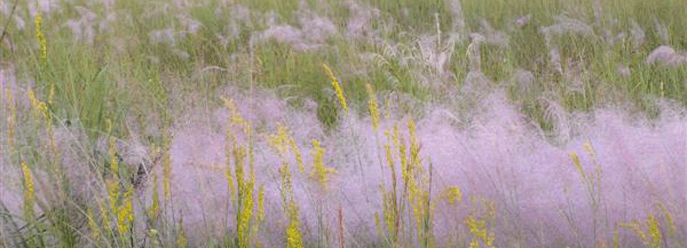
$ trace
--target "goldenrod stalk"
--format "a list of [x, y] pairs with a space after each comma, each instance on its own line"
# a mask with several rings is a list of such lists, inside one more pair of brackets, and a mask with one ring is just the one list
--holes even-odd
[[339, 101], [344, 112], [346, 115], [348, 112], [348, 108], [346, 102], [346, 98], [345, 98], [342, 90], [339, 84], [339, 82], [330, 68], [326, 64], [322, 64], [325, 71], [329, 77], [331, 81], [333, 87], [339, 100]]
[[248, 247], [248, 232], [247, 228], [251, 213], [249, 208], [246, 207], [252, 204], [251, 196], [247, 189], [247, 183], [244, 178], [244, 167], [243, 163], [245, 156], [245, 152], [243, 147], [234, 145], [233, 153], [234, 157], [235, 175], [238, 189], [237, 191], [238, 195], [237, 197], [238, 201], [237, 226], [237, 243], [238, 247]]
[[327, 167], [326, 166], [323, 161], [324, 149], [320, 147], [320, 143], [316, 139], [312, 139], [313, 151], [312, 150], [313, 160], [313, 170], [312, 175], [320, 184], [325, 190], [328, 186], [327, 181], [328, 183], [327, 174], [332, 173], [336, 173], [337, 171], [335, 169]]
[[34, 114], [37, 119], [40, 118], [40, 114], [39, 103], [37, 99], [33, 90], [34, 89], [29, 88], [28, 93], [28, 97], [31, 102], [32, 107], [33, 111]]
[[35, 202], [35, 192], [33, 178], [30, 170], [28, 166], [25, 162], [22, 162], [21, 165], [24, 177], [24, 215], [27, 222], [32, 222], [35, 218], [34, 206]]
[[[281, 177], [282, 185], [281, 194], [284, 210], [289, 219], [289, 223], [286, 229], [286, 235], [287, 247], [299, 248], [303, 246], [299, 226], [299, 220], [298, 209], [293, 194], [291, 178], [291, 171], [287, 155], [290, 147], [296, 156], [297, 163], [303, 163], [299, 159], [300, 155], [293, 139], [289, 137], [288, 132], [285, 126], [279, 123], [277, 134], [268, 136], [267, 139], [269, 144], [277, 153], [280, 157], [281, 163], [279, 170]], [[306, 169], [302, 168], [300, 169], [303, 171]]]
[[451, 186], [447, 188], [446, 188], [442, 194], [442, 195], [446, 200], [449, 204], [454, 205], [462, 201], [462, 194], [460, 190], [457, 186]]
[[293, 200], [288, 207], [288, 214], [290, 221], [286, 231], [287, 248], [302, 248], [303, 246], [302, 240], [299, 228], [299, 220], [298, 209]]
[[47, 42], [41, 29], [42, 27], [42, 17], [40, 11], [40, 5], [41, 4], [37, 3], [37, 10], [35, 18], [36, 31], [36, 35], [38, 43], [40, 47], [40, 59], [41, 63], [45, 64], [46, 63], [47, 55]]
[[387, 142], [385, 145], [385, 149], [386, 153], [387, 163], [390, 169], [391, 175], [390, 173], [391, 178], [392, 188], [391, 192], [387, 193], [383, 186], [383, 190], [385, 201], [385, 206], [384, 213], [387, 227], [391, 240], [394, 245], [398, 245], [398, 235], [400, 220], [398, 204], [397, 189], [397, 182], [395, 165], [393, 161], [392, 151], [391, 146], [392, 141], [392, 137], [389, 130], [385, 130], [385, 135], [387, 138]]
[[658, 227], [658, 223], [655, 218], [651, 213], [647, 218], [647, 222], [649, 229], [649, 234], [651, 238], [649, 245], [649, 247], [655, 248], [659, 248], [660, 247], [661, 237], [661, 233]]
[[133, 187], [129, 187], [127, 191], [124, 194], [124, 198], [122, 204], [118, 207], [116, 212], [117, 220], [117, 227], [120, 234], [124, 235], [129, 231], [134, 219], [133, 206]]
[[299, 150], [292, 136], [290, 139], [290, 144], [292, 148], [292, 151], [295, 156], [297, 165], [299, 169], [302, 173], [305, 173], [305, 168], [303, 164], [302, 158]]
[[377, 132], [379, 127], [379, 121], [380, 115], [376, 96], [370, 84], [366, 84], [366, 88], [369, 98], [370, 98], [368, 107], [372, 121], [374, 131]]

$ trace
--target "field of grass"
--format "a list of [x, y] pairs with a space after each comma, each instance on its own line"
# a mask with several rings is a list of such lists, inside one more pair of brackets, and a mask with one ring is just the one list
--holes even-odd
[[0, 149], [0, 247], [687, 247], [687, 17], [687, 2], [678, 0], [185, 0], [0, 0]]

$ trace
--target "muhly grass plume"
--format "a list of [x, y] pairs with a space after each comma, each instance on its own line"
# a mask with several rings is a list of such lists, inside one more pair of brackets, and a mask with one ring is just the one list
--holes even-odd
[[[618, 234], [621, 246], [631, 246], [639, 241], [632, 230], [617, 225], [637, 222], [646, 223], [647, 213], [652, 213], [664, 236], [669, 234], [661, 208], [669, 213], [677, 237], [684, 237], [684, 224], [687, 217], [678, 210], [686, 203], [684, 157], [686, 130], [684, 114], [665, 109], [666, 117], [655, 123], [642, 122], [618, 109], [599, 109], [584, 115], [569, 115], [559, 121], [586, 123], [583, 125], [564, 125], [573, 135], [565, 145], [553, 145], [535, 130], [505, 99], [504, 93], [493, 93], [481, 103], [486, 107], [469, 128], [458, 128], [443, 116], [430, 112], [418, 121], [416, 133], [420, 159], [424, 165], [432, 162], [434, 172], [432, 198], [447, 198], [447, 203], [437, 203], [432, 212], [434, 216], [433, 234], [438, 245], [443, 246], [453, 242], [477, 242], [499, 246], [517, 243], [527, 246], [554, 246], [566, 244], [592, 245], [602, 240], [610, 242]], [[289, 109], [285, 104], [270, 105], [252, 104], [247, 99], [234, 101], [238, 110], [268, 119], [271, 112], [276, 117], [266, 123], [282, 122], [292, 133], [292, 138], [285, 140], [284, 152], [292, 168], [297, 168], [299, 158], [293, 152], [292, 142], [302, 150], [309, 146], [308, 141], [313, 138], [320, 140], [326, 151], [322, 161], [339, 172], [329, 175], [327, 206], [342, 206], [346, 239], [348, 244], [360, 246], [377, 239], [373, 215], [382, 209], [379, 187], [383, 183], [391, 190], [391, 181], [377, 165], [387, 152], [374, 141], [375, 129], [370, 121], [350, 115], [342, 128], [354, 130], [325, 136], [320, 132], [304, 131], [301, 123], [316, 122], [312, 113]], [[224, 162], [224, 135], [217, 125], [225, 126], [226, 114], [217, 114], [214, 120], [177, 125], [171, 147], [171, 200], [176, 208], [184, 213], [183, 223], [191, 245], [233, 230], [232, 208], [227, 208], [229, 197], [221, 166]], [[255, 142], [256, 185], [264, 183], [265, 223], [257, 237], [263, 246], [285, 246], [290, 216], [282, 214], [292, 208], [280, 200], [280, 158], [269, 149], [266, 140], [258, 138]], [[304, 243], [312, 242], [318, 221], [316, 206], [321, 203], [310, 187], [312, 168], [306, 168], [310, 173], [291, 169], [293, 198], [297, 206]], [[598, 205], [591, 204], [580, 168], [586, 175], [594, 171], [595, 189], [599, 191]], [[361, 151], [365, 180], [361, 180], [354, 153]], [[385, 118], [379, 122], [381, 130], [392, 128], [394, 122], [405, 121]], [[355, 149], [343, 135], [358, 135], [359, 149]], [[309, 153], [301, 153], [300, 160], [307, 165], [316, 158]], [[276, 133], [276, 126], [269, 124], [263, 127], [268, 133]], [[578, 168], [568, 153], [575, 153], [580, 163]], [[237, 135], [238, 142], [247, 142], [248, 136]], [[333, 216], [336, 210], [327, 208], [325, 216]], [[211, 227], [217, 232], [194, 232]], [[327, 218], [328, 225], [334, 226], [337, 220]], [[407, 130], [399, 128], [400, 135], [407, 136]], [[592, 232], [596, 220], [596, 241]]]
[[[623, 109], [601, 108], [587, 114], [558, 114], [564, 117], [553, 120], [569, 137], [564, 145], [552, 145], [505, 98], [504, 93], [497, 91], [480, 101], [483, 107], [469, 126], [459, 128], [442, 114], [425, 110], [423, 117], [417, 120], [415, 135], [419, 149], [418, 157], [423, 165], [433, 164], [432, 199], [445, 198], [446, 202], [433, 203], [432, 237], [440, 247], [454, 243], [491, 245], [556, 246], [567, 244], [590, 246], [602, 240], [608, 244], [617, 239], [623, 247], [652, 242], [651, 235], [684, 241], [686, 217], [679, 207], [686, 204], [684, 156], [687, 136], [684, 111], [667, 103], [660, 104], [662, 116], [651, 122], [625, 114]], [[270, 149], [266, 139], [255, 136], [255, 185], [264, 185], [263, 198], [265, 222], [255, 236], [264, 247], [284, 246], [295, 212], [304, 244], [314, 242], [319, 221], [334, 227], [338, 220], [329, 217], [341, 210], [346, 244], [363, 247], [382, 240], [375, 230], [374, 216], [383, 209], [379, 187], [393, 188], [388, 176], [391, 167], [379, 168], [378, 164], [387, 164], [386, 151], [375, 139], [376, 132], [372, 121], [352, 113], [340, 128], [347, 131], [324, 135], [311, 110], [293, 110], [271, 93], [258, 91], [251, 98], [236, 91], [230, 91], [235, 109], [200, 109], [177, 121], [171, 131], [174, 135], [169, 145], [169, 169], [157, 165], [153, 170], [163, 178], [166, 197], [174, 210], [161, 213], [158, 218], [174, 217], [184, 230], [174, 236], [192, 246], [235, 232], [235, 209], [228, 207], [231, 200], [225, 174], [225, 132], [232, 129], [239, 144], [249, 144], [248, 128], [258, 133], [277, 133], [277, 123], [282, 123], [292, 134], [284, 142], [285, 157], [281, 158]], [[296, 169], [300, 163], [311, 164], [320, 153], [295, 152], [309, 150], [311, 139], [317, 139], [326, 151], [320, 159], [339, 173], [327, 175], [328, 189], [327, 198], [318, 198], [314, 191], [312, 173], [318, 169], [291, 170], [293, 206], [280, 200], [282, 188], [279, 166], [284, 158]], [[114, 209], [120, 209], [121, 222], [128, 223], [128, 211], [144, 213], [151, 200], [154, 187], [147, 187], [141, 193], [144, 205], [124, 201]], [[395, 123], [408, 123], [408, 119], [386, 110], [385, 117], [379, 119], [380, 130], [394, 130], [391, 135], [410, 137], [406, 128], [393, 128]], [[600, 197], [592, 205], [583, 175], [593, 174]], [[75, 133], [56, 128], [57, 147], [66, 148]], [[22, 199], [20, 188], [12, 187], [3, 179], [3, 199]], [[63, 152], [65, 165], [76, 164], [75, 152]], [[356, 153], [363, 161], [365, 180], [361, 180]], [[246, 122], [232, 121], [233, 111], [243, 114]], [[142, 220], [134, 219], [134, 230], [144, 231]], [[8, 206], [13, 213], [22, 214], [21, 206]], [[351, 147], [351, 135], [356, 136], [359, 147]], [[318, 221], [318, 211], [328, 217]], [[397, 158], [397, 174], [403, 171]], [[579, 165], [569, 154], [576, 154]], [[67, 170], [74, 170], [81, 167], [72, 165]], [[592, 238], [595, 224], [597, 239]], [[397, 103], [384, 99], [389, 106]], [[9, 160], [4, 152], [3, 163]]]

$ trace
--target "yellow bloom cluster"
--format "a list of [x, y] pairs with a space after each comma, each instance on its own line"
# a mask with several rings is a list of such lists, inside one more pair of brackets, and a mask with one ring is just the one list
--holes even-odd
[[21, 166], [24, 176], [24, 214], [27, 221], [31, 221], [35, 218], [34, 213], [34, 209], [33, 207], [35, 203], [35, 192], [33, 178], [30, 170], [28, 166], [25, 162], [21, 162]]
[[[483, 204], [486, 208], [486, 209], [479, 212], [482, 212], [481, 217], [476, 218], [479, 214], [474, 211], [469, 215], [465, 218], [465, 224], [468, 228], [473, 236], [473, 240], [471, 241], [470, 246], [475, 248], [480, 247], [480, 243], [487, 247], [494, 247], [495, 235], [494, 231], [492, 227], [490, 232], [487, 225], [487, 221], [495, 221], [495, 203], [493, 202], [484, 201]], [[477, 198], [472, 198], [473, 204], [477, 204]]]
[[37, 10], [35, 18], [36, 32], [36, 37], [39, 44], [41, 53], [40, 52], [40, 57], [41, 63], [46, 63], [47, 55], [47, 41], [41, 29], [42, 25], [42, 17], [40, 11], [40, 6], [37, 2]]
[[462, 201], [462, 193], [458, 187], [456, 186], [452, 186], [447, 188], [446, 188], [442, 194], [446, 199], [446, 200], [449, 204], [454, 205]]
[[325, 71], [329, 77], [333, 86], [340, 103], [346, 115], [348, 112], [348, 108], [346, 103], [346, 99], [340, 86], [339, 82], [332, 71], [326, 64], [322, 64]]
[[301, 234], [299, 228], [299, 223], [298, 208], [294, 202], [295, 201], [291, 201], [290, 205], [288, 207], [288, 214], [290, 221], [286, 231], [287, 248], [302, 248], [303, 244]]
[[[238, 143], [237, 136], [233, 133], [231, 129], [227, 129], [225, 134], [226, 176], [233, 201], [237, 210], [236, 220], [237, 242], [238, 247], [246, 247], [259, 246], [259, 242], [255, 239], [255, 235], [259, 230], [260, 223], [264, 218], [264, 186], [257, 190], [257, 197], [256, 199], [255, 178], [254, 141], [253, 129], [250, 122], [246, 121], [238, 110], [233, 100], [221, 97], [230, 113], [230, 123], [235, 126], [240, 128], [249, 138], [249, 144], [245, 146]], [[233, 175], [231, 167], [232, 155], [234, 164]], [[246, 167], [246, 160], [248, 160], [248, 164]], [[255, 210], [258, 214], [253, 214]], [[257, 210], [254, 208], [257, 204]]]
[[327, 174], [332, 173], [336, 173], [337, 171], [335, 169], [327, 167], [326, 166], [323, 161], [323, 157], [325, 150], [321, 148], [320, 143], [316, 139], [312, 139], [313, 151], [312, 150], [313, 160], [313, 169], [312, 176], [319, 182], [322, 187], [326, 189], [328, 185], [326, 184], [328, 183]]
[[366, 88], [369, 98], [370, 98], [368, 107], [372, 121], [373, 127], [375, 132], [377, 132], [379, 127], [379, 120], [380, 116], [378, 104], [376, 96], [370, 84], [366, 84]]
[[128, 232], [130, 228], [133, 223], [134, 218], [133, 207], [133, 187], [128, 187], [128, 190], [124, 193], [123, 200], [122, 204], [118, 207], [116, 211], [117, 221], [117, 227], [120, 234], [124, 234]]

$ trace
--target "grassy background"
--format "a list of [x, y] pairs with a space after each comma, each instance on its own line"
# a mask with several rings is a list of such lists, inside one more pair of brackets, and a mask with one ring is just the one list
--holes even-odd
[[[302, 3], [316, 14], [330, 18], [343, 34], [348, 20], [353, 14], [346, 4], [339, 1], [248, 1], [244, 2], [198, 1], [179, 8], [167, 1], [117, 1], [116, 5], [107, 8], [103, 2], [59, 2], [60, 12], [44, 14], [44, 31], [48, 40], [49, 64], [39, 66], [35, 30], [29, 17], [29, 2], [21, 2], [17, 15], [27, 23], [21, 30], [10, 22], [7, 37], [14, 45], [14, 51], [3, 45], [3, 57], [16, 64], [22, 82], [35, 81], [41, 95], [45, 95], [51, 84], [56, 84], [56, 112], [68, 119], [78, 118], [88, 129], [102, 130], [105, 117], [112, 118], [119, 133], [124, 131], [122, 117], [132, 112], [142, 115], [152, 109], [169, 110], [173, 100], [166, 96], [173, 87], [180, 87], [178, 99], [190, 94], [210, 94], [229, 81], [243, 86], [254, 84], [270, 88], [295, 85], [282, 95], [311, 98], [323, 105], [321, 122], [331, 126], [335, 118], [324, 116], [326, 112], [336, 116], [334, 109], [325, 106], [331, 105], [331, 97], [323, 90], [329, 84], [320, 66], [328, 63], [342, 79], [344, 88], [354, 106], [363, 110], [365, 83], [374, 83], [380, 92], [395, 91], [406, 93], [423, 100], [450, 97], [442, 94], [442, 88], [427, 88], [417, 84], [416, 68], [409, 68], [406, 60], [421, 59], [413, 53], [398, 58], [387, 57], [389, 64], [360, 73], [353, 71], [362, 53], [384, 54], [385, 46], [347, 39], [345, 35], [330, 37], [326, 47], [317, 51], [295, 51], [291, 45], [269, 42], [251, 45], [249, 40], [252, 33], [267, 28], [264, 18], [255, 16], [277, 9], [278, 23], [300, 26], [297, 14]], [[534, 95], [511, 95], [513, 102], [526, 102], [523, 112], [536, 119], [542, 117], [535, 103], [542, 93], [552, 91], [559, 95], [558, 101], [568, 110], [588, 110], [595, 106], [628, 100], [641, 111], [652, 111], [652, 105], [642, 100], [647, 96], [659, 96], [659, 83], [664, 83], [664, 96], [685, 103], [685, 66], [673, 68], [658, 67], [644, 63], [646, 56], [659, 45], [668, 44], [679, 50], [687, 49], [683, 3], [679, 1], [503, 1], [461, 1], [465, 32], [480, 32], [483, 19], [496, 30], [507, 30], [508, 46], [482, 45], [482, 72], [497, 85], [506, 86], [516, 68], [530, 70], [535, 76]], [[394, 29], [379, 34], [391, 44], [402, 44], [413, 49], [419, 49], [414, 36], [436, 34], [435, 12], [439, 17], [439, 25], [445, 40], [450, 35], [457, 17], [452, 15], [452, 2], [443, 0], [427, 1], [375, 1], [357, 3], [363, 6], [379, 8], [379, 20], [392, 20]], [[583, 36], [565, 32], [551, 41], [560, 49], [561, 63], [583, 63], [585, 91], [581, 93], [565, 91], [566, 79], [552, 71], [541, 27], [554, 25], [556, 16], [564, 15], [590, 23], [594, 35]], [[74, 42], [75, 37], [64, 24], [68, 20], [78, 20], [80, 16], [78, 6], [86, 6], [96, 17], [96, 21], [104, 21], [109, 13], [116, 13], [122, 16], [105, 24], [105, 30], [95, 26], [92, 43]], [[453, 45], [449, 69], [456, 79], [442, 80], [442, 85], [460, 85], [467, 68], [463, 53], [470, 40]], [[247, 17], [251, 22], [235, 24], [237, 39], [230, 42], [222, 41], [217, 34], [227, 35], [233, 12], [240, 5], [254, 11]], [[633, 20], [645, 31], [645, 42], [635, 45], [630, 33]], [[151, 33], [171, 28], [176, 32], [172, 40], [154, 41]], [[615, 35], [622, 32], [625, 36], [613, 45], [603, 41], [605, 32]], [[619, 77], [616, 68], [621, 63], [632, 70], [631, 77]], [[531, 19], [524, 27], [513, 28], [514, 19], [530, 15]], [[214, 66], [229, 69], [231, 73], [202, 73], [203, 69]], [[670, 39], [664, 42], [656, 30], [656, 24], [664, 25]], [[199, 27], [191, 33], [184, 25], [184, 18], [194, 20]], [[169, 85], [164, 81], [176, 81], [181, 85]], [[596, 18], [595, 11], [603, 15]]]

